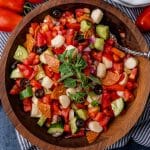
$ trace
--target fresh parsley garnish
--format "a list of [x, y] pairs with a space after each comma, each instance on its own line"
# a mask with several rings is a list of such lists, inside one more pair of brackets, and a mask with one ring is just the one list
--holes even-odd
[[72, 88], [76, 87], [76, 80], [72, 78], [68, 78], [64, 80], [64, 83], [65, 87], [69, 87]]
[[93, 100], [91, 103], [92, 106], [94, 107], [99, 105], [98, 101], [97, 100]]
[[71, 94], [71, 92], [69, 95], [70, 99], [76, 103], [83, 103], [84, 102], [86, 93], [82, 92], [76, 92], [75, 94]]

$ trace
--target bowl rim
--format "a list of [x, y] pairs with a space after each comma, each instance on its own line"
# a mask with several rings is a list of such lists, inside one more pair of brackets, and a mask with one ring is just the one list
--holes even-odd
[[[0, 88], [2, 89], [1, 92], [2, 104], [7, 115], [15, 127], [24, 137], [28, 139], [34, 144], [44, 149], [48, 149], [52, 148], [54, 150], [59, 150], [60, 146], [53, 145], [35, 136], [35, 135], [25, 128], [23, 124], [21, 124], [15, 113], [13, 111], [11, 107], [11, 105], [7, 96], [6, 88], [5, 85], [5, 81], [2, 79], [5, 79], [5, 71], [6, 61], [10, 50], [14, 40], [22, 29], [23, 29], [25, 25], [35, 17], [48, 9], [59, 5], [72, 3], [78, 3], [94, 5], [98, 7], [101, 5], [102, 7], [106, 6], [106, 10], [114, 15], [116, 14], [114, 13], [118, 13], [121, 15], [118, 17], [121, 21], [121, 17], [125, 17], [128, 22], [128, 27], [130, 26], [131, 28], [134, 27], [134, 31], [131, 30], [132, 34], [134, 35], [140, 35], [140, 42], [143, 46], [144, 51], [148, 50], [148, 46], [145, 40], [142, 35], [137, 28], [127, 16], [122, 12], [118, 9], [102, 0], [95, 0], [93, 4], [93, 0], [82, 0], [82, 2], [79, 0], [70, 0], [69, 3], [68, 2], [68, 0], [53, 0], [53, 2], [51, 1], [46, 2], [36, 8], [26, 16], [24, 18], [22, 21], [16, 28], [12, 33], [8, 41], [6, 46], [2, 57], [1, 62], [2, 69], [0, 70], [1, 80]], [[97, 146], [103, 149], [107, 146], [111, 145], [112, 144], [126, 134], [133, 126], [135, 124], [142, 113], [143, 110], [146, 103], [150, 87], [150, 86], [147, 86], [145, 90], [146, 95], [143, 99], [143, 104], [140, 109], [136, 119], [133, 120], [130, 124], [128, 128], [128, 131], [122, 131], [122, 136], [119, 137], [114, 140], [110, 141], [109, 140], [109, 145], [105, 145], [108, 143], [99, 142], [91, 145], [87, 145], [85, 148], [88, 150]], [[60, 148], [70, 150], [72, 150], [76, 148], [62, 147]], [[139, 37], [137, 36], [138, 37], [135, 36], [136, 40], [139, 41]], [[79, 147], [78, 149], [83, 149], [83, 147]], [[149, 64], [149, 68], [150, 70], [150, 66]]]

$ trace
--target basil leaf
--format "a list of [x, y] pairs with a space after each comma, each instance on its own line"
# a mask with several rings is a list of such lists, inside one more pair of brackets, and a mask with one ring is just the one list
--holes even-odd
[[73, 88], [76, 87], [76, 80], [72, 78], [66, 78], [68, 79], [64, 80], [64, 83], [65, 87]]
[[71, 64], [69, 63], [64, 63], [60, 65], [59, 70], [61, 73], [61, 75], [66, 75], [64, 74], [72, 73], [73, 75], [73, 69]]

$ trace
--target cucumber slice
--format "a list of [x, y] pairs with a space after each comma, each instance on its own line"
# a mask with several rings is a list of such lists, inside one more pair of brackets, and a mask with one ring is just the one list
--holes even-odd
[[90, 22], [86, 20], [82, 20], [81, 22], [80, 29], [81, 32], [85, 32], [89, 30], [92, 26], [91, 22]]
[[104, 39], [105, 40], [107, 40], [109, 37], [109, 26], [103, 25], [97, 25], [96, 28], [96, 32], [99, 36], [100, 37]]
[[64, 131], [63, 125], [60, 123], [53, 123], [55, 124], [51, 124], [49, 130], [48, 128], [48, 133], [51, 134], [59, 133], [63, 133]]
[[73, 118], [72, 118], [70, 122], [71, 130], [72, 134], [75, 134], [76, 133], [78, 129], [76, 124], [77, 118], [75, 117]]
[[124, 102], [123, 98], [119, 98], [117, 99], [111, 103], [111, 106], [114, 113], [115, 117], [119, 116], [122, 111], [123, 111], [124, 107]]
[[96, 38], [95, 41], [94, 46], [97, 50], [102, 51], [104, 49], [104, 45], [105, 43], [103, 38]]
[[20, 99], [23, 99], [33, 96], [32, 88], [29, 86], [27, 88], [22, 91], [21, 91], [19, 95]]
[[22, 62], [22, 61], [28, 57], [28, 52], [27, 51], [23, 46], [19, 45], [18, 46], [18, 47], [13, 57], [14, 59]]
[[45, 77], [46, 76], [44, 71], [41, 65], [38, 65], [38, 72], [35, 77], [36, 80], [39, 80]]
[[47, 118], [46, 117], [42, 115], [38, 121], [37, 123], [41, 128], [43, 126]]
[[83, 109], [78, 109], [76, 112], [76, 113], [78, 116], [80, 118], [84, 120], [88, 120], [86, 119], [88, 118], [87, 111]]
[[12, 71], [10, 75], [10, 78], [13, 79], [19, 78], [23, 78], [23, 76], [19, 69], [20, 68], [17, 68], [13, 70]]

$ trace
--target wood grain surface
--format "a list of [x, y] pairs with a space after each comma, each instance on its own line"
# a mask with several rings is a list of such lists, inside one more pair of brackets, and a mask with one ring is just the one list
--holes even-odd
[[139, 31], [136, 27], [126, 15], [122, 13], [117, 9], [101, 0], [52, 0], [45, 3], [41, 6], [37, 8], [30, 13], [24, 18], [20, 24], [13, 32], [11, 36], [8, 41], [3, 54], [0, 66], [1, 66], [0, 73], [0, 99], [2, 99], [2, 104], [6, 113], [12, 122], [15, 128], [26, 138], [31, 142], [44, 150], [58, 150], [62, 149], [67, 150], [76, 150], [74, 149], [83, 150], [89, 150], [94, 149], [102, 150], [108, 146], [114, 143], [126, 134], [127, 134], [137, 121], [144, 109], [148, 96], [150, 88], [149, 79], [150, 81], [150, 62], [143, 58], [138, 57], [139, 63], [139, 69], [138, 88], [136, 92], [136, 97], [134, 101], [129, 105], [125, 114], [115, 119], [110, 125], [108, 131], [101, 134], [97, 141], [92, 144], [88, 144], [85, 138], [68, 139], [56, 138], [52, 137], [46, 133], [46, 128], [41, 128], [36, 125], [37, 120], [32, 118], [31, 119], [29, 114], [24, 113], [22, 108], [21, 103], [17, 96], [15, 97], [9, 95], [8, 93], [13, 84], [9, 78], [11, 70], [10, 67], [13, 62], [13, 55], [16, 49], [18, 44], [22, 44], [25, 40], [25, 35], [31, 22], [35, 21], [39, 22], [43, 20], [44, 16], [50, 12], [52, 7], [58, 7], [64, 10], [72, 10], [79, 7], [88, 7], [92, 9], [97, 7], [101, 8], [104, 12], [105, 16], [103, 21], [105, 24], [109, 24], [111, 31], [118, 35], [118, 30], [122, 30], [125, 31], [127, 36], [125, 40], [119, 41], [125, 46], [130, 46], [130, 48], [135, 49], [142, 51], [148, 51], [148, 46], [143, 37]]

